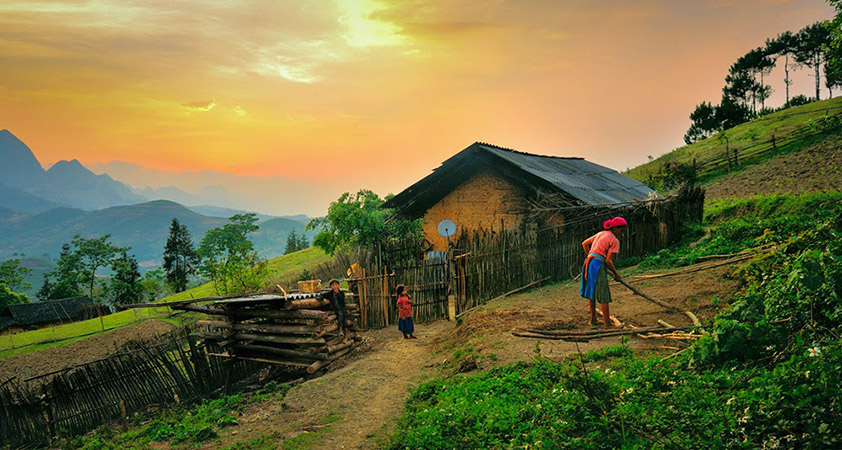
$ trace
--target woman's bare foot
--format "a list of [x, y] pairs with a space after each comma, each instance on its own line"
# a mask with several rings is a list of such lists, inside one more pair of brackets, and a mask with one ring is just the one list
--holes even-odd
[[599, 324], [597, 320], [593, 319], [592, 319], [587, 323], [591, 326], [595, 326]]

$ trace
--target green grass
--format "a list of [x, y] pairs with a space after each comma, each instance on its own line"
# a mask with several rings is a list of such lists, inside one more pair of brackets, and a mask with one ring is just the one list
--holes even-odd
[[639, 269], [656, 268], [668, 268], [691, 265], [697, 262], [700, 257], [735, 253], [762, 245], [781, 236], [796, 235], [813, 229], [819, 224], [842, 217], [842, 192], [817, 192], [798, 195], [788, 194], [759, 196], [736, 200], [726, 200], [707, 203], [705, 214], [705, 224], [711, 228], [710, 235], [692, 248], [689, 244], [701, 236], [701, 226], [695, 225], [689, 226], [685, 238], [677, 244], [645, 257], [621, 259], [621, 266], [637, 264]]
[[[87, 320], [9, 335], [0, 335], [0, 358], [22, 353], [29, 353], [66, 345], [93, 335], [102, 333], [103, 325], [98, 318]], [[300, 251], [269, 260], [269, 273], [265, 284], [270, 285], [296, 278], [302, 271], [330, 261], [331, 257], [315, 246]], [[177, 326], [181, 325], [192, 320], [196, 315], [182, 313], [174, 316], [168, 307], [122, 311], [102, 318], [105, 330], [127, 326], [138, 321], [154, 318], [163, 319]], [[167, 302], [212, 296], [217, 295], [211, 283], [207, 283], [158, 300], [158, 302]]]
[[[773, 134], [779, 138], [783, 138], [793, 130], [802, 126], [809, 120], [823, 117], [826, 109], [835, 109], [829, 114], [838, 114], [842, 112], [842, 97], [840, 97], [791, 108], [761, 117], [728, 130], [724, 132], [728, 139], [730, 148], [741, 149], [770, 140]], [[626, 175], [642, 182], [647, 182], [650, 176], [658, 173], [666, 163], [671, 162], [692, 164], [694, 157], [699, 165], [717, 158], [721, 158], [725, 151], [726, 141], [721, 133], [701, 141], [675, 149], [647, 163], [629, 170]], [[780, 149], [778, 153], [786, 151], [794, 151], [812, 142], [809, 138]], [[710, 178], [717, 173], [705, 177]]]
[[[61, 446], [65, 450], [75, 449], [86, 450], [138, 450], [150, 448], [152, 443], [168, 443], [167, 448], [195, 448], [204, 443], [216, 440], [223, 429], [238, 425], [236, 417], [250, 404], [263, 401], [282, 401], [291, 387], [273, 382], [268, 382], [260, 392], [249, 396], [234, 395], [212, 400], [205, 400], [198, 404], [177, 406], [157, 412], [151, 417], [144, 415], [136, 415], [132, 420], [133, 426], [125, 432], [119, 432], [115, 426], [104, 426], [90, 434], [71, 438]], [[265, 438], [252, 441], [246, 441], [227, 448], [231, 449], [252, 450], [273, 448]], [[148, 422], [142, 421], [151, 418]]]

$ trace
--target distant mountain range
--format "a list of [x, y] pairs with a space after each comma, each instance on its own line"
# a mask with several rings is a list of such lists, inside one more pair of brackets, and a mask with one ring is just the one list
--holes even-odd
[[0, 205], [17, 211], [31, 213], [42, 212], [57, 206], [65, 206], [88, 210], [145, 202], [145, 198], [133, 192], [130, 188], [106, 175], [97, 175], [86, 168], [77, 160], [60, 161], [45, 171], [28, 146], [7, 130], [1, 130], [0, 135], [0, 180]]
[[[83, 237], [96, 237], [111, 233], [111, 242], [117, 245], [132, 247], [132, 252], [144, 268], [161, 266], [163, 249], [171, 220], [175, 217], [188, 228], [197, 245], [207, 230], [224, 225], [228, 219], [202, 215], [174, 202], [160, 200], [140, 204], [114, 207], [92, 211], [67, 208], [56, 208], [40, 214], [11, 216], [0, 213], [0, 260], [24, 256], [41, 256], [46, 254], [53, 259], [57, 257], [62, 244], [69, 241], [77, 234]], [[287, 218], [272, 218], [259, 223], [260, 229], [250, 236], [261, 256], [271, 257], [283, 254], [288, 232], [302, 233], [312, 239], [314, 232], [305, 230], [306, 222]]]
[[[29, 147], [7, 130], [0, 132], [0, 260], [24, 257], [56, 259], [63, 243], [69, 242], [74, 236], [93, 237], [110, 234], [113, 244], [130, 247], [143, 268], [161, 266], [163, 249], [171, 219], [176, 218], [188, 227], [197, 245], [207, 230], [224, 225], [229, 216], [246, 212], [241, 209], [204, 204], [188, 207], [169, 200], [148, 201], [144, 194], [160, 194], [160, 190], [135, 190], [105, 174], [96, 175], [77, 160], [60, 161], [45, 171]], [[284, 254], [287, 235], [292, 231], [314, 238], [315, 233], [304, 229], [310, 217], [303, 215], [280, 217], [258, 214], [260, 230], [251, 235], [255, 246], [261, 256], [272, 257]], [[225, 188], [209, 186], [201, 198], [214, 198], [213, 194], [226, 195]], [[175, 187], [168, 194], [191, 196]]]

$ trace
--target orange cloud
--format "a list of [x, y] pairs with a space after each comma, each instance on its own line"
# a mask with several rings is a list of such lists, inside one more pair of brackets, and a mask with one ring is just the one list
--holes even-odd
[[205, 101], [195, 102], [183, 103], [180, 105], [190, 110], [199, 111], [209, 111], [215, 107], [216, 105], [215, 101], [212, 98], [211, 100]]

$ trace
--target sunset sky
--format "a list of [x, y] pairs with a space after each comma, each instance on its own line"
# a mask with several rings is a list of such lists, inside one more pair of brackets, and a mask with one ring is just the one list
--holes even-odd
[[[160, 171], [220, 171], [244, 177], [277, 177], [289, 191], [272, 193], [311, 201], [312, 209], [296, 206], [287, 212], [321, 213], [340, 192], [366, 187], [383, 194], [401, 191], [453, 154], [477, 140], [536, 153], [583, 157], [621, 171], [680, 145], [693, 106], [703, 100], [717, 101], [729, 65], [739, 56], [778, 33], [832, 17], [832, 9], [821, 0], [463, 1], [220, 1], [120, 0], [47, 2], [3, 0], [0, 11], [0, 123], [28, 144], [43, 164], [74, 157], [89, 166], [122, 160]], [[783, 102], [782, 70], [772, 74], [774, 106]], [[792, 93], [811, 93], [812, 83], [804, 70], [798, 76]], [[318, 178], [323, 188], [312, 190]]]

